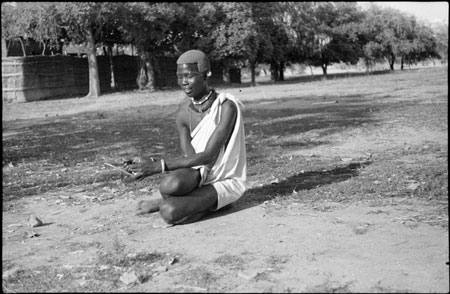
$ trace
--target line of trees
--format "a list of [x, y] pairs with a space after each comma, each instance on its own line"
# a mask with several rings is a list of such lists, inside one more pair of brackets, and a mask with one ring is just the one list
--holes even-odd
[[105, 46], [110, 50], [114, 44], [134, 44], [141, 59], [140, 78], [145, 78], [148, 89], [156, 89], [155, 61], [158, 56], [176, 56], [189, 49], [201, 49], [215, 60], [220, 61], [225, 68], [232, 66], [246, 66], [250, 68], [252, 83], [255, 83], [255, 67], [260, 63], [270, 64], [271, 76], [273, 81], [284, 80], [283, 72], [286, 66], [292, 63], [301, 63], [310, 66], [320, 66], [325, 76], [329, 65], [340, 62], [354, 65], [363, 58], [368, 71], [375, 62], [388, 62], [392, 71], [396, 61], [400, 60], [402, 70], [405, 64], [413, 64], [428, 58], [448, 58], [448, 31], [443, 28], [437, 33], [428, 25], [419, 21], [415, 17], [391, 8], [383, 8], [373, 4], [363, 11], [355, 2], [153, 2], [2, 2], [2, 41], [18, 37], [21, 41], [30, 38], [41, 43], [46, 47], [59, 46], [68, 41], [78, 44], [87, 44], [88, 52], [90, 86], [89, 97], [98, 97], [100, 93], [96, 52], [97, 46]]

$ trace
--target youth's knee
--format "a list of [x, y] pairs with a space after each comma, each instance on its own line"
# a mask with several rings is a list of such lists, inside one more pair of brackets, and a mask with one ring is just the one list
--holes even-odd
[[183, 188], [183, 179], [182, 179], [178, 176], [173, 174], [169, 174], [161, 180], [160, 186], [160, 190], [161, 194], [166, 195], [178, 195], [182, 192]]
[[176, 225], [185, 224], [197, 221], [206, 215], [209, 211], [203, 211], [198, 213], [192, 214], [186, 214], [185, 210], [175, 206], [169, 201], [165, 200], [159, 207], [159, 211], [161, 216], [164, 221], [168, 224]]
[[162, 218], [166, 223], [170, 224], [174, 224], [179, 220], [178, 211], [177, 207], [176, 207], [171, 203], [167, 201], [163, 201], [160, 205], [160, 209], [159, 211]]

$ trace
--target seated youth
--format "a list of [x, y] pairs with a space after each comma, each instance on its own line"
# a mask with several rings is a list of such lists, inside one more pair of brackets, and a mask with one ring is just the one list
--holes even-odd
[[137, 214], [150, 213], [158, 211], [165, 222], [169, 224], [183, 224], [197, 221], [211, 211], [215, 211], [239, 199], [245, 193], [246, 169], [246, 158], [244, 124], [242, 114], [243, 104], [229, 93], [218, 93], [207, 84], [211, 73], [210, 64], [208, 58], [201, 50], [189, 50], [180, 56], [177, 62], [177, 76], [179, 85], [187, 97], [180, 104], [176, 116], [176, 125], [178, 129], [181, 148], [183, 155], [179, 157], [161, 159], [157, 161], [147, 158], [136, 158], [130, 164], [126, 164], [126, 169], [134, 174], [135, 179], [139, 179], [159, 173], [167, 173], [160, 183], [158, 198], [139, 202]]

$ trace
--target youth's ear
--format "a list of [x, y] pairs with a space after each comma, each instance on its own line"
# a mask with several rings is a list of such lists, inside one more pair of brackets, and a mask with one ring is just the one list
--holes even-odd
[[207, 83], [209, 82], [209, 78], [211, 75], [212, 74], [208, 71], [203, 73], [204, 82]]

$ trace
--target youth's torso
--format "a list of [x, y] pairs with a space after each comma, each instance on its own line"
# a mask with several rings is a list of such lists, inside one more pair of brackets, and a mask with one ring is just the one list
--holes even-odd
[[190, 132], [192, 132], [209, 112], [211, 110], [212, 106], [216, 101], [219, 94], [214, 92], [213, 98], [206, 102], [205, 106], [206, 106], [204, 111], [197, 109], [192, 103], [191, 99], [187, 98], [183, 101], [181, 106], [182, 118], [183, 123], [186, 127], [190, 129]]

